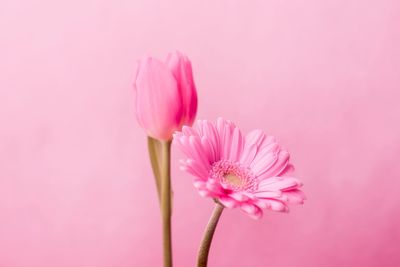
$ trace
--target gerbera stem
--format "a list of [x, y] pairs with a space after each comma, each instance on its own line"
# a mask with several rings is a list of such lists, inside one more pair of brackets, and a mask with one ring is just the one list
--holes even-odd
[[162, 141], [161, 146], [162, 161], [161, 170], [161, 208], [163, 231], [163, 243], [164, 263], [164, 267], [172, 267], [172, 251], [171, 228], [171, 192], [170, 169], [170, 153], [171, 141]]
[[206, 229], [199, 249], [198, 256], [197, 266], [200, 267], [206, 267], [207, 265], [209, 252], [214, 233], [219, 220], [224, 208], [221, 204], [217, 203], [216, 204], [216, 205], [211, 216]]

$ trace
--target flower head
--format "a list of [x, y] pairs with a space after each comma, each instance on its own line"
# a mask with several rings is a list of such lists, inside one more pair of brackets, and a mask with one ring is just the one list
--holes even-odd
[[289, 153], [280, 146], [272, 136], [267, 136], [262, 130], [255, 130], [243, 136], [240, 130], [230, 121], [219, 118], [216, 123], [203, 120], [198, 120], [193, 127], [183, 127], [182, 132], [174, 133], [174, 142], [188, 158], [181, 161], [183, 169], [196, 177], [194, 185], [202, 196], [207, 196], [215, 199], [228, 208], [238, 207], [255, 219], [262, 216], [262, 209], [267, 209], [284, 212], [288, 211], [287, 203], [303, 203], [305, 196], [299, 189], [302, 185], [300, 181], [293, 177], [283, 176], [293, 169], [289, 161]]
[[135, 78], [134, 79], [134, 89], [136, 97], [136, 116], [139, 124], [146, 130], [147, 134], [154, 138], [161, 140], [170, 140], [174, 131], [181, 129], [183, 125], [192, 125], [197, 109], [197, 95], [195, 85], [193, 80], [191, 64], [188, 58], [180, 52], [175, 52], [169, 54], [165, 63], [151, 57], [147, 57], [139, 61]]

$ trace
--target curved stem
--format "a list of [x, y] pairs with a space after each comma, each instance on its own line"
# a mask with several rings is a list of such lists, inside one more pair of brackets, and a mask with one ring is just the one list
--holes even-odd
[[218, 203], [217, 202], [209, 221], [206, 229], [199, 249], [198, 256], [197, 266], [200, 267], [206, 267], [207, 265], [209, 252], [213, 236], [217, 225], [224, 208], [221, 204]]
[[170, 153], [171, 141], [163, 141], [161, 144], [162, 163], [161, 168], [161, 211], [162, 215], [163, 235], [163, 243], [164, 263], [164, 267], [172, 267], [172, 251], [171, 228], [171, 192], [170, 169]]

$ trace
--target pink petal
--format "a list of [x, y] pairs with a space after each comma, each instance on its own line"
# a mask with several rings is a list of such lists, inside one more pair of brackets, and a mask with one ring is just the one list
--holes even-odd
[[285, 170], [288, 164], [290, 156], [288, 152], [282, 149], [279, 153], [276, 161], [264, 171], [259, 175], [258, 179], [261, 180], [266, 179], [270, 177], [277, 176]]
[[[194, 138], [196, 137], [183, 135], [174, 140], [174, 145], [178, 146], [179, 149], [189, 158], [195, 160], [197, 159], [199, 154], [198, 153], [195, 147], [191, 144], [189, 139], [190, 137]], [[199, 161], [202, 162], [204, 161]]]
[[258, 145], [254, 144], [250, 146], [245, 146], [244, 148], [240, 159], [240, 163], [241, 163], [245, 166], [251, 165], [250, 164], [253, 160], [257, 153], [257, 146]]
[[182, 128], [182, 133], [183, 133], [187, 136], [191, 136], [191, 135], [195, 136], [199, 136], [198, 132], [195, 131], [192, 127], [184, 126]]
[[207, 136], [209, 141], [210, 141], [211, 145], [213, 148], [215, 161], [219, 161], [221, 157], [219, 139], [219, 135], [218, 137], [217, 131], [214, 125], [208, 121], [204, 120], [203, 122], [202, 120], [202, 126], [204, 135]]
[[276, 143], [276, 140], [274, 136], [266, 136], [266, 137], [259, 146], [260, 150], [264, 149], [265, 148], [271, 144], [274, 143]]
[[134, 88], [136, 99], [136, 115], [138, 122], [146, 131], [149, 135], [157, 139], [164, 140], [170, 140], [174, 131], [179, 129], [181, 119], [183, 112], [183, 105], [177, 82], [174, 76], [170, 71], [165, 64], [154, 58], [149, 57], [140, 61], [134, 84]]
[[237, 192], [229, 194], [230, 197], [237, 201], [242, 202], [249, 200], [249, 197], [246, 195], [240, 192]]
[[244, 202], [243, 204], [242, 202], [240, 206], [242, 210], [249, 214], [255, 214], [257, 211], [257, 209], [255, 205], [247, 202]]
[[241, 133], [239, 129], [240, 128], [235, 127], [233, 131], [231, 145], [229, 157], [228, 159], [234, 162], [238, 161], [241, 155], [243, 149], [244, 141]]
[[205, 152], [208, 156], [211, 164], [215, 162], [216, 161], [215, 157], [216, 153], [215, 154], [214, 148], [209, 140], [206, 136], [202, 136], [201, 139], [201, 145], [202, 145]]
[[210, 193], [208, 190], [198, 190], [199, 195], [203, 197], [212, 197], [211, 191]]
[[223, 118], [218, 118], [217, 121], [217, 129], [220, 139], [220, 143], [221, 159], [228, 159], [230, 150], [232, 134], [234, 125], [233, 123], [227, 120], [221, 119]]
[[278, 198], [282, 196], [282, 192], [278, 191], [259, 191], [255, 193], [254, 192], [254, 196], [258, 197], [259, 198]]
[[256, 130], [249, 132], [245, 137], [245, 142], [243, 150], [242, 156], [239, 161], [245, 165], [250, 165], [260, 150], [259, 151], [259, 147], [263, 144], [266, 139], [271, 139], [268, 137], [266, 137], [265, 133], [261, 130]]
[[254, 204], [261, 208], [262, 209], [268, 209], [271, 205], [268, 199], [256, 199], [254, 202]]
[[295, 169], [293, 165], [289, 163], [290, 164], [287, 164], [285, 168], [279, 173], [276, 175], [283, 176], [293, 172]]
[[224, 136], [224, 141], [222, 150], [223, 152], [223, 158], [228, 159], [229, 159], [230, 153], [231, 144], [232, 140], [232, 133], [233, 133], [231, 128], [227, 125], [225, 125]]
[[257, 212], [254, 214], [248, 214], [252, 219], [257, 220], [261, 219], [263, 215], [263, 214], [262, 210], [258, 207], [257, 208]]
[[195, 84], [193, 79], [192, 68], [190, 60], [183, 54], [177, 51], [169, 54], [166, 61], [166, 64], [176, 79], [182, 102], [183, 106], [183, 112], [181, 120], [181, 125], [192, 125], [197, 111], [197, 94]]
[[186, 156], [191, 158], [191, 151], [189, 147], [187, 146], [188, 142], [188, 137], [183, 135], [184, 134], [175, 134], [174, 137], [173, 141], [173, 145], [178, 147]]
[[277, 200], [269, 199], [265, 199], [265, 201], [267, 201], [269, 205], [269, 209], [275, 211], [283, 212], [287, 212], [288, 211], [288, 207], [282, 202]]
[[262, 143], [265, 138], [266, 135], [265, 134], [262, 130], [257, 129], [248, 133], [245, 138], [245, 145], [249, 147], [250, 146], [256, 145], [257, 147]]
[[258, 186], [258, 191], [278, 191], [278, 190], [282, 191], [287, 190], [301, 186], [301, 182], [298, 179], [290, 177], [274, 177], [260, 181], [259, 185]]
[[199, 180], [195, 180], [193, 183], [193, 184], [196, 189], [204, 190], [206, 187], [206, 183], [203, 181]]
[[217, 195], [222, 194], [223, 194], [223, 189], [219, 183], [212, 179], [209, 179], [206, 184], [206, 189], [210, 191]]
[[200, 179], [206, 180], [207, 179], [207, 175], [203, 175], [205, 174], [201, 172], [199, 172], [199, 170], [187, 165], [182, 165], [181, 167], [180, 165], [180, 170], [185, 171]]
[[240, 206], [241, 210], [248, 214], [248, 215], [254, 219], [260, 219], [262, 216], [262, 210], [257, 206], [253, 204], [249, 203], [242, 203]]
[[205, 166], [210, 165], [211, 161], [210, 155], [209, 155], [206, 153], [201, 145], [201, 140], [200, 142], [199, 137], [191, 136], [189, 136], [189, 143], [192, 150], [193, 160], [198, 160], [196, 161], [200, 162], [205, 165]]
[[259, 150], [256, 156], [250, 165], [250, 166], [255, 174], [255, 175], [259, 176], [260, 175], [271, 167], [277, 161], [278, 157], [277, 152], [278, 152], [280, 147], [277, 143], [272, 143], [262, 149], [259, 149]]
[[197, 176], [202, 179], [207, 179], [208, 175], [209, 175], [210, 167], [209, 165], [203, 165], [196, 161], [191, 159], [188, 159], [186, 162], [187, 167], [190, 168], [200, 175]]
[[256, 176], [260, 176], [261, 175], [271, 167], [276, 162], [278, 158], [276, 154], [274, 153], [267, 152], [266, 154], [260, 154], [260, 156], [257, 155], [252, 164], [251, 163], [251, 168], [253, 172]]
[[219, 200], [218, 201], [223, 205], [228, 208], [233, 208], [237, 206], [237, 202], [231, 198], [227, 197], [221, 197], [217, 199]]
[[285, 191], [282, 193], [288, 203], [299, 204], [303, 204], [306, 197], [304, 193], [302, 191], [295, 189], [296, 190], [286, 191]]

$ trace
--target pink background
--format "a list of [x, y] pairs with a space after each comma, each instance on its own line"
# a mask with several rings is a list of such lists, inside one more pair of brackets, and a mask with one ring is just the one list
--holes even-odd
[[[301, 266], [400, 266], [400, 223], [399, 198], [400, 106], [400, 5], [398, 0], [355, 0], [163, 1], [104, 1], [0, 0], [0, 267], [98, 267], [161, 266], [159, 212], [145, 144], [145, 135], [134, 120], [131, 83], [135, 60], [148, 53], [163, 58], [169, 50], [178, 49], [191, 56], [200, 99], [199, 118], [214, 119], [220, 115], [234, 121], [245, 130], [261, 128], [276, 136], [291, 152], [297, 175], [303, 179], [308, 199], [304, 206], [293, 207], [290, 214], [266, 213], [263, 220], [255, 222], [237, 210], [225, 211], [218, 228], [210, 257], [210, 266], [267, 266], [272, 267]], [[213, 205], [210, 200], [199, 197], [191, 184], [192, 178], [178, 170], [177, 159], [182, 155], [174, 150], [173, 185], [175, 190], [174, 227], [175, 266], [194, 266], [197, 247]]]

